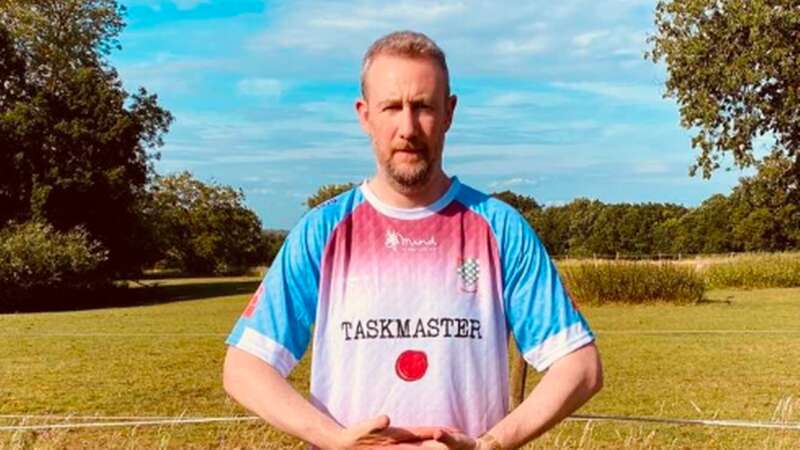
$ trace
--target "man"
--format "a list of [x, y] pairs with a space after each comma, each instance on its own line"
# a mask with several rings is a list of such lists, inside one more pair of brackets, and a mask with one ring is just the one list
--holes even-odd
[[[442, 171], [443, 141], [452, 121], [457, 98], [451, 95], [444, 53], [424, 34], [398, 31], [376, 41], [365, 55], [362, 70], [362, 96], [355, 105], [362, 128], [371, 138], [377, 170], [373, 178], [310, 211], [291, 232], [264, 280], [229, 337], [224, 372], [224, 387], [234, 399], [279, 429], [325, 449], [374, 448], [507, 449], [519, 447], [549, 429], [589, 399], [602, 385], [601, 367], [592, 332], [568, 296], [542, 244], [522, 217], [508, 205], [468, 187]], [[527, 361], [546, 373], [529, 397], [508, 415], [507, 335], [512, 331]], [[313, 324], [313, 349], [310, 403], [302, 397], [284, 380], [310, 342]]]

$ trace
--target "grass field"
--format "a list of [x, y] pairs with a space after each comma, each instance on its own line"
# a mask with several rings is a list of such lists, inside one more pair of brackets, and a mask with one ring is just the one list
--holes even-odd
[[[38, 415], [225, 416], [246, 414], [227, 399], [221, 387], [220, 375], [225, 336], [256, 286], [256, 278], [160, 280], [161, 287], [150, 291], [150, 299], [137, 306], [70, 312], [0, 315], [0, 426], [59, 422], [32, 416]], [[580, 413], [712, 419], [777, 420], [800, 422], [800, 288], [751, 290], [714, 290], [707, 293], [707, 300], [695, 305], [621, 305], [585, 306], [583, 310], [596, 330], [606, 372], [605, 388]], [[260, 423], [237, 423], [39, 432], [0, 432], [0, 448], [305, 448], [298, 442]], [[650, 424], [565, 422], [528, 448], [800, 448], [800, 432]], [[291, 383], [307, 392], [308, 361], [306, 357], [290, 377]], [[29, 415], [26, 419], [4, 417], [13, 414]], [[536, 375], [529, 380], [529, 389], [535, 383]], [[167, 303], [148, 304], [157, 299]]]

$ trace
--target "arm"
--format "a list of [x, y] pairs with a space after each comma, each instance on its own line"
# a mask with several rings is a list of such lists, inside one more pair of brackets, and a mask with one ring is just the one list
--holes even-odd
[[591, 343], [561, 358], [554, 363], [527, 398], [513, 411], [491, 429], [488, 433], [496, 439], [503, 449], [517, 448], [546, 432], [581, 406], [602, 388], [603, 379], [601, 361], [595, 345]]
[[490, 450], [494, 448], [490, 443], [493, 439], [503, 449], [512, 449], [520, 447], [550, 429], [582, 405], [602, 388], [602, 369], [598, 352], [594, 344], [590, 343], [556, 361], [547, 372], [527, 398], [514, 410], [477, 441], [461, 433], [438, 432], [434, 436], [436, 443], [429, 441], [421, 446], [432, 449], [471, 450]]
[[232, 398], [270, 424], [283, 431], [321, 448], [334, 449], [367, 448], [378, 445], [388, 445], [410, 441], [417, 441], [431, 438], [437, 429], [433, 428], [404, 429], [389, 427], [389, 419], [385, 416], [379, 416], [357, 424], [350, 428], [344, 428], [330, 417], [317, 409], [297, 392], [273, 367], [245, 351], [229, 346], [223, 367], [223, 384], [226, 391]]
[[223, 384], [226, 391], [233, 399], [278, 429], [323, 448], [334, 448], [334, 437], [343, 429], [332, 419], [318, 410], [301, 396], [273, 367], [250, 354], [234, 347], [228, 347], [223, 370]]

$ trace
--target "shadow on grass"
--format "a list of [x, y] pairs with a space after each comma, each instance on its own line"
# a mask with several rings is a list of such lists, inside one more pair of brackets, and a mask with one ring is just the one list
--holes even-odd
[[252, 294], [258, 288], [259, 280], [240, 280], [220, 279], [219, 281], [205, 279], [209, 281], [175, 284], [161, 284], [157, 282], [149, 282], [145, 284], [132, 284], [137, 287], [107, 287], [90, 291], [60, 291], [42, 292], [32, 296], [25, 301], [10, 303], [0, 303], [0, 314], [88, 310], [116, 307], [128, 307], [207, 299], [210, 298]]
[[704, 295], [702, 299], [694, 303], [698, 305], [709, 304], [725, 304], [730, 305], [733, 303], [734, 295], [729, 295], [722, 299], [716, 298], [710, 298]]

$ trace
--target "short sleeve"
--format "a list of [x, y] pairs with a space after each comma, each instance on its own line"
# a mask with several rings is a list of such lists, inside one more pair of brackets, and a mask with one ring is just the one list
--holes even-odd
[[523, 218], [515, 214], [516, 220], [504, 229], [505, 234], [501, 248], [504, 253], [504, 303], [508, 324], [525, 359], [539, 371], [545, 370], [558, 359], [593, 341], [594, 336], [585, 319], [569, 296], [553, 263], [537, 235]]
[[306, 220], [297, 225], [287, 237], [263, 280], [228, 337], [226, 343], [256, 356], [274, 367], [285, 377], [302, 357], [308, 345], [315, 316], [319, 281], [319, 256], [322, 244]]
[[316, 206], [304, 216], [288, 235], [262, 282], [226, 340], [227, 344], [250, 353], [276, 368], [285, 378], [305, 353], [311, 338], [311, 330], [316, 317], [320, 279], [321, 260], [328, 239], [339, 223], [363, 202], [363, 197], [356, 187]]

